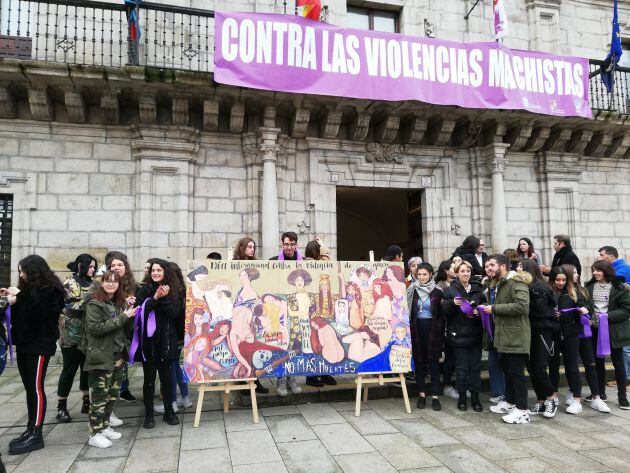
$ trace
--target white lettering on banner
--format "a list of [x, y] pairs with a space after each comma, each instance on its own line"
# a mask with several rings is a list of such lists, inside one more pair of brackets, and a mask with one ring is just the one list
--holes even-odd
[[486, 57], [483, 50], [412, 41], [408, 39], [382, 38], [366, 36], [362, 40], [356, 34], [335, 32], [297, 23], [278, 21], [256, 21], [245, 19], [226, 18], [222, 23], [220, 48], [222, 59], [229, 62], [240, 60], [244, 63], [271, 64], [321, 71], [329, 73], [359, 75], [364, 67], [368, 76], [396, 79], [403, 77], [430, 82], [449, 83], [477, 88], [485, 86], [553, 95], [583, 96], [585, 71], [583, 65], [559, 59], [524, 57], [522, 53], [499, 49], [489, 49]]

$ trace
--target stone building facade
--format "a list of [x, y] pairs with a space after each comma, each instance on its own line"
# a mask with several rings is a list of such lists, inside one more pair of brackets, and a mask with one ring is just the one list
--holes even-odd
[[[383, 248], [374, 246], [394, 242], [434, 263], [448, 256], [467, 234], [480, 235], [494, 251], [516, 246], [520, 236], [531, 236], [546, 262], [551, 260], [553, 235], [564, 232], [574, 237], [574, 247], [587, 267], [601, 245], [611, 244], [630, 254], [630, 132], [624, 91], [614, 111], [606, 110], [592, 97], [595, 119], [561, 118], [516, 111], [470, 110], [412, 102], [396, 103], [260, 91], [219, 85], [210, 72], [191, 72], [182, 67], [158, 69], [151, 64], [119, 67], [69, 64], [32, 55], [34, 59], [0, 58], [0, 193], [13, 201], [10, 263], [14, 282], [17, 261], [30, 253], [39, 253], [59, 270], [79, 252], [90, 251], [101, 260], [107, 250], [125, 250], [136, 269], [150, 256], [166, 257], [184, 266], [187, 260], [203, 258], [210, 251], [225, 253], [243, 235], [251, 235], [259, 244], [259, 258], [275, 254], [280, 230], [297, 230], [301, 243], [318, 236], [344, 259], [366, 257], [369, 247], [380, 257]], [[609, 2], [566, 0], [507, 0], [510, 31], [506, 46], [603, 59], [609, 44], [611, 8]], [[454, 0], [393, 0], [380, 3], [358, 1], [354, 6], [396, 11], [400, 33], [423, 36], [427, 34], [462, 42], [491, 40], [491, 5], [480, 3], [467, 20], [463, 18], [473, 2]], [[180, 2], [180, 6], [281, 13], [283, 4], [263, 1]], [[346, 1], [329, 1], [327, 21], [343, 26], [348, 18]], [[630, 5], [620, 1], [621, 32], [630, 17]], [[393, 222], [391, 210], [405, 207]]]

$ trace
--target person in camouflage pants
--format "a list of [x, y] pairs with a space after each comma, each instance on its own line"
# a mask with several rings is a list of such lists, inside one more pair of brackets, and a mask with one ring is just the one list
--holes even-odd
[[90, 434], [95, 434], [101, 432], [109, 427], [109, 421], [113, 408], [114, 402], [118, 397], [121, 385], [124, 378], [124, 369], [125, 363], [120, 355], [114, 359], [114, 371], [96, 370], [89, 372], [89, 386], [91, 390], [91, 401], [89, 417], [90, 429]]

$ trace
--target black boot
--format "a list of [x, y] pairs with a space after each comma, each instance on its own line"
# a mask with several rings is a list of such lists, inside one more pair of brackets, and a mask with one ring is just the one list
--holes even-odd
[[1, 459], [1, 454], [0, 457], [0, 473], [6, 473], [6, 470], [4, 465]]
[[59, 423], [69, 423], [73, 421], [67, 409], [67, 399], [59, 399], [58, 402], [58, 408], [57, 406], [58, 412], [56, 418]]
[[155, 427], [154, 413], [153, 408], [153, 403], [149, 404], [151, 405], [145, 404], [145, 416], [143, 424], [144, 429], [151, 429]]
[[459, 397], [458, 399], [457, 406], [458, 410], [462, 411], [466, 411], [467, 409], [467, 400], [466, 391], [459, 393]]
[[474, 412], [481, 412], [483, 411], [483, 407], [479, 399], [479, 393], [477, 392], [471, 392], [471, 406]]
[[10, 455], [15, 455], [28, 453], [32, 451], [44, 448], [44, 444], [42, 432], [42, 426], [34, 428], [30, 435], [23, 439], [23, 440], [12, 445], [10, 445], [9, 452]]
[[177, 425], [179, 424], [179, 420], [176, 414], [175, 413], [171, 403], [165, 403], [165, 411], [163, 417], [164, 422], [165, 422], [170, 425]]
[[26, 430], [16, 438], [11, 440], [9, 443], [10, 447], [11, 446], [23, 440], [27, 437], [30, 436], [33, 430], [33, 425], [32, 423], [28, 423]]
[[82, 414], [89, 414], [90, 404], [90, 399], [89, 395], [83, 395], [83, 401], [81, 411]]

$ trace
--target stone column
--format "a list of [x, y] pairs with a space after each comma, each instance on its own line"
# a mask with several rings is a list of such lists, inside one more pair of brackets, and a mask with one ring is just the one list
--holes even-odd
[[509, 144], [499, 143], [493, 143], [485, 148], [485, 161], [491, 176], [492, 181], [491, 198], [491, 245], [493, 253], [501, 253], [508, 247], [507, 236], [507, 223], [503, 175], [507, 163], [505, 156]]
[[280, 230], [279, 229], [278, 193], [277, 180], [277, 173], [276, 166], [278, 158], [278, 147], [277, 143], [278, 129], [262, 127], [259, 131], [260, 141], [260, 154], [263, 165], [262, 211], [261, 213], [262, 225], [262, 257], [269, 258], [278, 252]]

